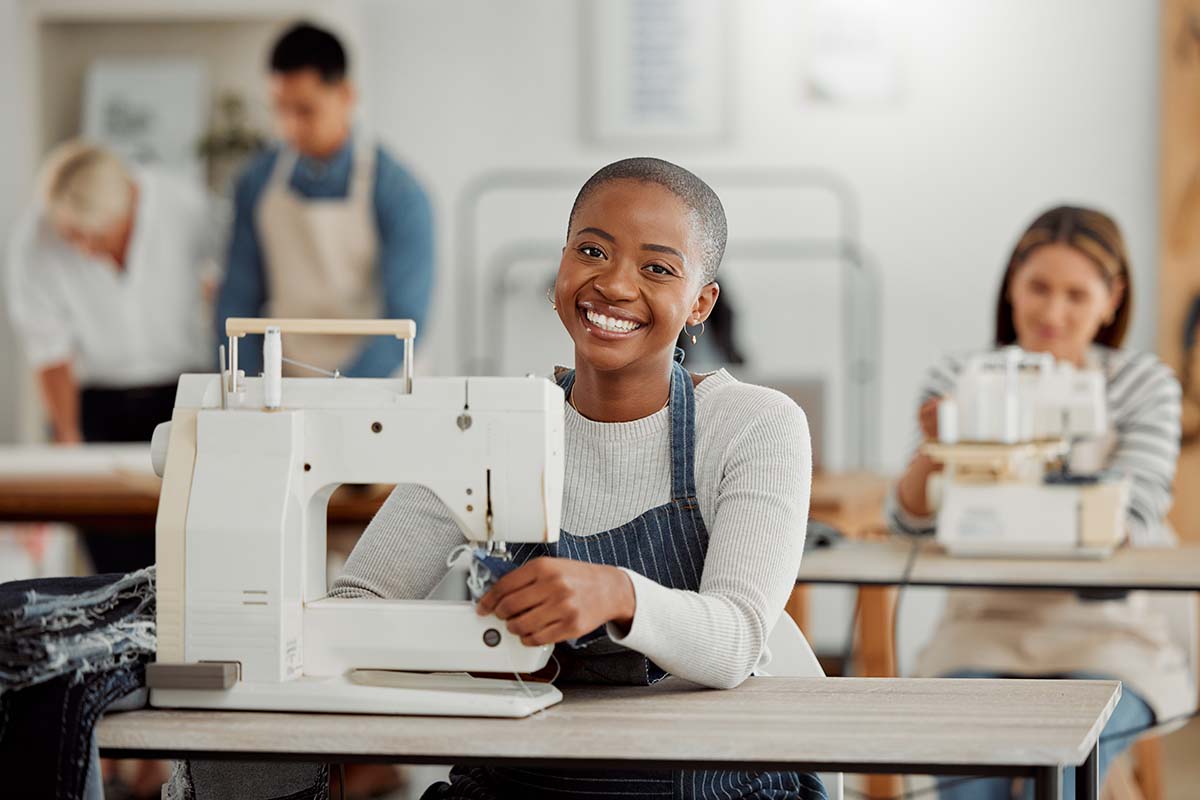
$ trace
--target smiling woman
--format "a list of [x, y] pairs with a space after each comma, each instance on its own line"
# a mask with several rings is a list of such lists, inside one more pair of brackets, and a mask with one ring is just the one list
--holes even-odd
[[[793, 586], [803, 548], [811, 475], [811, 452], [805, 415], [787, 396], [740, 382], [724, 371], [695, 376], [684, 369], [674, 345], [682, 327], [706, 319], [720, 295], [715, 278], [725, 247], [726, 221], [719, 199], [703, 181], [679, 166], [642, 157], [601, 168], [582, 188], [573, 208], [553, 296], [554, 308], [575, 345], [575, 367], [556, 376], [566, 395], [563, 524], [557, 543], [511, 547], [515, 565], [477, 603], [480, 615], [494, 614], [527, 645], [554, 643], [563, 681], [645, 686], [671, 674], [714, 688], [733, 688], [770, 659], [765, 643]], [[790, 772], [677, 771], [671, 772], [517, 770], [488, 766], [456, 767], [450, 783], [431, 787], [426, 798], [559, 797], [683, 797], [698, 800], [732, 796], [770, 800], [825, 798], [824, 788], [813, 775]], [[402, 486], [396, 489], [359, 541], [333, 591], [334, 596], [424, 597], [445, 573], [446, 555], [462, 543], [461, 533], [440, 501], [424, 487]]]
[[689, 172], [655, 159], [628, 159], [601, 169], [582, 187], [570, 214], [568, 236], [555, 286], [555, 306], [575, 345], [577, 367], [573, 406], [585, 416], [596, 421], [617, 422], [639, 419], [665, 406], [669, 389], [670, 367], [678, 334], [685, 324], [696, 325], [708, 318], [720, 292], [715, 277], [724, 251], [727, 231], [723, 208], [713, 190]]
[[1114, 349], [1121, 345], [1129, 323], [1132, 295], [1127, 256], [1122, 235], [1114, 220], [1100, 212], [1084, 208], [1058, 207], [1041, 214], [1030, 226], [1015, 247], [1004, 276], [997, 303], [995, 345], [1019, 344], [1026, 350], [1052, 353], [1058, 358], [1082, 366], [1087, 350], [1093, 343]]

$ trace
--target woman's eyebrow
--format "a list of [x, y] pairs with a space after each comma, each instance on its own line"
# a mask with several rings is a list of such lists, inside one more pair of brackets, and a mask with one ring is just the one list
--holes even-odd
[[686, 259], [683, 253], [677, 249], [669, 246], [657, 244], [643, 244], [641, 249], [650, 251], [659, 252], [676, 256], [678, 258], [682, 261], [686, 262]]
[[596, 235], [609, 241], [615, 243], [615, 237], [611, 234], [601, 229], [594, 227], [587, 227], [578, 231], [576, 235], [581, 235], [586, 233], [590, 233]]

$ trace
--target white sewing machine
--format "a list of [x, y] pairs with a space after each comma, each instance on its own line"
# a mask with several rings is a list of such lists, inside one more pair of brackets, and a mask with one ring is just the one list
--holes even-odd
[[[550, 684], [469, 677], [465, 672], [531, 673], [547, 665], [552, 647], [525, 647], [495, 616], [479, 617], [467, 601], [326, 598], [326, 504], [341, 483], [412, 483], [424, 485], [444, 501], [468, 541], [501, 553], [506, 542], [544, 542], [558, 539], [563, 478], [563, 393], [553, 382], [538, 378], [412, 378], [414, 323], [404, 320], [227, 320], [229, 361], [218, 375], [184, 375], [180, 379], [172, 421], [156, 429], [152, 446], [156, 472], [164, 478], [156, 523], [158, 658], [148, 671], [152, 706], [509, 717], [522, 717], [561, 700], [561, 693]], [[394, 379], [282, 378], [281, 333], [391, 335], [405, 341], [404, 376]], [[239, 337], [264, 333], [264, 376], [244, 379], [236, 367]]]
[[[923, 451], [946, 466], [941, 479], [936, 539], [949, 553], [957, 555], [1095, 558], [1108, 556], [1123, 540], [1129, 489], [1127, 479], [1098, 471], [1104, 459], [1098, 452], [1108, 431], [1104, 376], [1096, 370], [1080, 370], [1047, 354], [1033, 354], [1013, 347], [969, 358], [953, 392], [938, 407], [938, 442], [923, 445]], [[1060, 466], [1068, 461], [1077, 469], [1078, 454], [1090, 448], [1094, 453], [1084, 472], [1065, 472]]]

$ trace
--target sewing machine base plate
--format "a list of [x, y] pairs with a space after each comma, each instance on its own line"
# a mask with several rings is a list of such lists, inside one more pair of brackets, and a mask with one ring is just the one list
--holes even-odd
[[563, 695], [554, 685], [524, 681], [474, 678], [464, 674], [430, 674], [375, 670], [356, 670], [343, 677], [303, 677], [279, 683], [259, 683], [241, 682], [226, 690], [186, 689], [156, 689], [151, 691], [150, 704], [155, 707], [377, 714], [395, 715], [518, 718], [527, 716], [561, 701]]

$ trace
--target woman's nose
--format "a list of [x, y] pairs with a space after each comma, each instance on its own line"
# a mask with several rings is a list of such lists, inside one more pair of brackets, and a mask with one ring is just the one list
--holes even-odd
[[609, 300], [626, 300], [636, 298], [637, 290], [635, 278], [636, 266], [620, 262], [616, 262], [594, 281], [594, 285], [599, 292]]
[[1065, 296], [1057, 294], [1050, 297], [1043, 310], [1043, 314], [1045, 321], [1051, 324], [1058, 325], [1063, 324], [1066, 320], [1068, 312], [1068, 302]]

